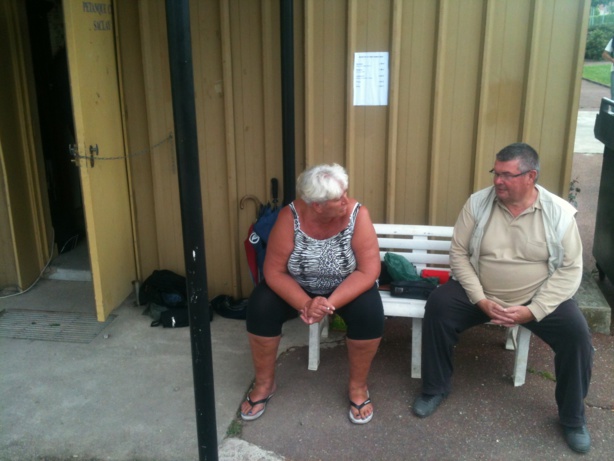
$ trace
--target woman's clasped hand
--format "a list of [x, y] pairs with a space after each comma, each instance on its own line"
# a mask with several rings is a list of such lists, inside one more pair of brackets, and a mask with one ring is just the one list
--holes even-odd
[[318, 296], [307, 301], [301, 312], [300, 318], [309, 325], [320, 322], [324, 316], [334, 313], [335, 307], [330, 304], [326, 298]]

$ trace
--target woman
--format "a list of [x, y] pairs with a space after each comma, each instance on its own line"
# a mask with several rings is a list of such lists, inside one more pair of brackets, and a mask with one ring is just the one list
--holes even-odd
[[350, 420], [357, 424], [366, 424], [373, 418], [373, 407], [368, 393], [367, 376], [381, 339], [384, 323], [383, 306], [375, 283], [381, 268], [377, 238], [368, 210], [355, 200], [347, 197], [348, 176], [343, 167], [335, 164], [315, 166], [302, 173], [297, 180], [297, 195], [301, 197], [282, 209], [270, 234], [264, 266], [264, 281], [255, 289], [250, 298], [247, 313], [247, 328], [255, 371], [255, 383], [245, 402], [241, 404], [241, 417], [248, 421], [256, 419], [264, 413], [266, 406], [276, 389], [275, 376], [275, 365], [283, 321], [299, 316], [308, 325], [318, 322], [326, 315], [336, 312], [343, 318], [347, 326], [347, 343], [350, 374], [349, 378]]

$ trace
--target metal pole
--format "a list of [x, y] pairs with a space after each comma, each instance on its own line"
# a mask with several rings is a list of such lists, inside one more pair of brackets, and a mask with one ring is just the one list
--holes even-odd
[[166, 0], [166, 9], [173, 112], [174, 120], [185, 265], [186, 271], [195, 399], [199, 460], [218, 460], [214, 388], [211, 339], [204, 238], [203, 213], [201, 195], [193, 74], [189, 13], [189, 0]]
[[282, 110], [282, 136], [283, 158], [283, 205], [290, 203], [295, 197], [295, 124], [294, 89], [294, 54], [293, 49], [294, 45], [293, 34], [293, 0], [280, 0], [281, 57]]

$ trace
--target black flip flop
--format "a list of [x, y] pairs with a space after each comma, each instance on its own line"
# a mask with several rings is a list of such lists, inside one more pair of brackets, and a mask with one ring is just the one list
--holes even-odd
[[[259, 418], [264, 413], [267, 404], [274, 394], [275, 393], [271, 393], [268, 397], [254, 402], [251, 400], [249, 394], [246, 399], [252, 408], [257, 405], [262, 404], [264, 405], [262, 409], [258, 412], [252, 415], [248, 413], [248, 414], [241, 413], [241, 418], [246, 421], [252, 421]], [[249, 412], [251, 413], [251, 408]]]
[[[365, 418], [361, 418], [359, 419], [354, 416], [352, 411], [350, 408], [349, 413], [349, 418], [352, 423], [357, 424], [365, 424], [371, 421], [373, 416], [373, 412]], [[365, 406], [372, 403], [370, 398], [367, 398], [362, 404], [358, 405], [354, 403], [354, 402], [350, 400], [350, 405], [356, 408], [359, 412]]]

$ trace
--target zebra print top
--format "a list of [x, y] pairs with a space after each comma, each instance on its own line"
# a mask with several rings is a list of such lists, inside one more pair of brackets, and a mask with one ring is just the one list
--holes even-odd
[[290, 208], [294, 216], [294, 248], [288, 260], [287, 267], [290, 275], [298, 282], [300, 286], [308, 292], [317, 295], [330, 294], [339, 284], [357, 268], [356, 259], [351, 244], [357, 215], [361, 205], [357, 202], [353, 210], [347, 227], [337, 234], [324, 240], [318, 240], [307, 235], [301, 230], [299, 218], [293, 203], [290, 203]]

